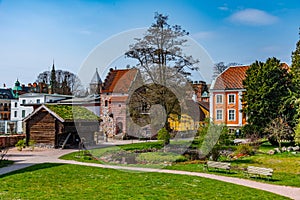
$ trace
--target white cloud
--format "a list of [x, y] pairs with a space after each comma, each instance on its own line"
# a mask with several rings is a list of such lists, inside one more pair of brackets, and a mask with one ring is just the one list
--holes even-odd
[[87, 30], [83, 30], [79, 31], [79, 34], [86, 35], [91, 35], [93, 33], [91, 31]]
[[198, 39], [209, 39], [214, 37], [215, 35], [215, 33], [211, 31], [203, 31], [199, 32], [192, 34], [191, 35], [192, 38], [197, 40]]
[[262, 10], [254, 9], [246, 9], [237, 12], [230, 16], [229, 19], [231, 22], [248, 25], [256, 26], [260, 26], [273, 24], [277, 22], [278, 20], [278, 18]]
[[218, 9], [222, 11], [226, 11], [230, 9], [228, 7], [225, 3], [223, 6], [218, 7]]

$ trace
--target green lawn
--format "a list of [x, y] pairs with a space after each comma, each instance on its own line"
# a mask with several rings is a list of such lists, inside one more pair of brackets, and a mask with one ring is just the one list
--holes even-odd
[[[270, 180], [262, 178], [249, 178], [252, 180], [274, 184], [300, 187], [300, 154], [295, 155], [289, 152], [281, 153], [282, 154], [269, 155], [265, 153], [274, 148], [268, 144], [263, 144], [259, 149], [256, 155], [246, 157], [242, 157], [236, 160], [225, 160], [223, 161], [232, 163], [232, 169], [230, 174], [222, 173], [224, 172], [212, 171], [208, 172], [203, 170], [203, 162], [194, 162], [174, 163], [170, 166], [165, 166], [164, 163], [158, 164], [133, 164], [129, 166], [147, 167], [156, 168], [162, 168], [187, 171], [202, 172], [210, 173], [228, 176], [238, 177], [243, 178], [247, 178], [243, 172], [243, 169], [250, 165], [252, 166], [265, 167], [274, 169], [273, 178]], [[162, 148], [162, 144], [159, 142], [132, 144], [99, 149], [91, 150], [93, 156], [100, 157], [108, 152], [116, 152], [147, 149], [152, 148]], [[92, 160], [90, 156], [85, 156], [78, 158], [74, 157], [79, 154], [76, 151], [75, 153], [63, 156], [62, 159], [76, 160], [78, 161], [87, 162], [104, 163], [103, 161]], [[105, 163], [107, 164], [113, 164], [111, 163]]]
[[5, 175], [0, 176], [1, 187], [0, 188], [0, 199], [248, 199], [288, 199], [283, 197], [267, 192], [228, 183], [197, 177], [181, 175], [154, 173], [138, 173], [82, 166], [75, 165], [51, 164], [46, 163], [37, 165]]

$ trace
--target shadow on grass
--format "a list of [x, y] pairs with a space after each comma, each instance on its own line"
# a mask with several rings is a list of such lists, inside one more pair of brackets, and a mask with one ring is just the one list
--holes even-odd
[[14, 161], [8, 160], [0, 160], [0, 168], [5, 167], [14, 163]]
[[273, 178], [269, 177], [271, 178], [256, 176], [248, 176], [247, 178], [251, 180], [262, 180], [268, 182], [276, 182], [281, 181], [279, 179], [275, 179], [272, 177]]
[[54, 163], [43, 163], [41, 164], [37, 164], [21, 169], [11, 172], [1, 175], [0, 174], [0, 178], [5, 178], [3, 177], [19, 174], [24, 173], [31, 172], [39, 170], [44, 169], [55, 167], [63, 165], [64, 165], [66, 164]]
[[203, 171], [204, 173], [209, 172], [214, 172], [216, 174], [225, 174], [230, 175], [237, 174], [237, 172], [233, 171], [229, 171], [214, 169], [210, 168], [209, 170], [205, 170]]

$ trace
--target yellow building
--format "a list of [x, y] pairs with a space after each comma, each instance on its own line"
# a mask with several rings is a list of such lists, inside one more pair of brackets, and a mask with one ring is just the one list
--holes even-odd
[[209, 103], [207, 102], [198, 102], [199, 108], [200, 108], [199, 117], [196, 117], [200, 120], [196, 121], [193, 118], [187, 114], [178, 115], [176, 114], [171, 114], [169, 118], [168, 119], [169, 125], [170, 123], [170, 128], [175, 131], [181, 131], [196, 130], [198, 129], [200, 124], [207, 118], [209, 117]]

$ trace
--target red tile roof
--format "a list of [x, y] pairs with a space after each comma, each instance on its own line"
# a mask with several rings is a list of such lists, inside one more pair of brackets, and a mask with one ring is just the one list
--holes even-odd
[[137, 69], [125, 69], [115, 70], [111, 69], [108, 74], [104, 82], [104, 84], [102, 90], [103, 93], [113, 93], [111, 92], [118, 93], [127, 93], [129, 90], [132, 83], [135, 79], [137, 75], [138, 71]]
[[250, 67], [248, 66], [234, 66], [227, 68], [225, 71], [218, 76], [212, 89], [215, 90], [236, 89], [243, 89], [243, 83], [242, 83], [246, 76], [246, 70]]

